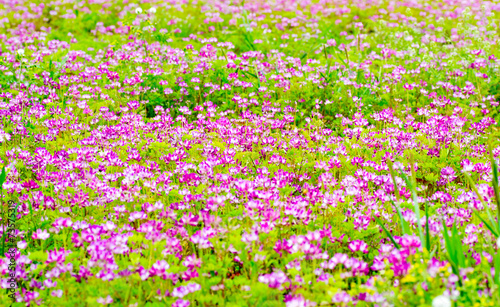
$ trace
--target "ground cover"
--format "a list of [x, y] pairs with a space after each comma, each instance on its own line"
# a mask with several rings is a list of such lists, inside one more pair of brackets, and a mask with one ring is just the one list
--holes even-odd
[[2, 196], [0, 258], [2, 304], [17, 306], [428, 306], [498, 306], [500, 302], [500, 198], [498, 188], [500, 98], [498, 32], [500, 4], [496, 1], [346, 1], [342, 0], [212, 1], [6, 1], [0, 11], [0, 182]]

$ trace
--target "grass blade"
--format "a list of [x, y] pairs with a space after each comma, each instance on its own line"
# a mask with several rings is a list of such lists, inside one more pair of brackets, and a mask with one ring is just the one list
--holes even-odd
[[409, 229], [408, 224], [403, 218], [402, 215], [401, 208], [392, 201], [391, 201], [394, 206], [395, 207], [401, 222], [403, 234], [407, 234], [410, 235], [412, 234]]
[[481, 203], [486, 210], [489, 219], [491, 223], [491, 225], [495, 230], [494, 232], [498, 238], [499, 231], [499, 227], [497, 223], [494, 220], [491, 214], [489, 206], [487, 205], [482, 196], [479, 192], [475, 183], [468, 173], [464, 173], [465, 177], [469, 180], [471, 186], [474, 191], [479, 199]]
[[416, 189], [412, 183], [405, 174], [401, 171], [401, 175], [410, 189], [412, 193], [413, 202], [415, 213], [417, 220], [417, 225], [422, 246], [424, 243], [424, 239], [420, 217], [420, 210], [416, 193]]
[[456, 266], [457, 260], [456, 262], [455, 252], [450, 239], [448, 232], [447, 227], [443, 219], [442, 223], [443, 227], [443, 236], [445, 241], [445, 245], [450, 262], [453, 262]]
[[427, 251], [430, 251], [431, 242], [430, 239], [429, 220], [428, 207], [428, 203], [427, 201], [425, 205], [426, 223], [425, 227], [426, 229], [426, 245]]
[[3, 165], [2, 170], [0, 174], [0, 190], [3, 190], [3, 184], [4, 184], [6, 180], [6, 176], [5, 165], [4, 167]]
[[400, 195], [399, 190], [396, 183], [394, 171], [392, 161], [388, 160], [387, 163], [387, 164], [389, 168], [390, 174], [393, 182], [395, 194], [396, 194], [396, 198], [399, 202], [400, 198]]
[[500, 252], [497, 252], [495, 256], [494, 263], [495, 272], [494, 281], [496, 285], [500, 287]]
[[499, 237], [499, 235], [494, 228], [495, 227], [493, 227], [481, 217], [477, 211], [475, 211], [476, 214], [483, 224], [497, 237]]
[[458, 236], [458, 232], [455, 222], [452, 227], [452, 236], [451, 240], [454, 248], [457, 261], [457, 263], [461, 268], [465, 267], [465, 257], [463, 251], [461, 239], [459, 235]]
[[497, 217], [498, 229], [500, 229], [500, 196], [499, 189], [498, 184], [499, 186], [498, 171], [498, 166], [495, 160], [493, 155], [491, 141], [491, 136], [488, 143], [490, 160], [492, 166], [493, 174], [492, 184], [494, 189], [496, 203], [497, 205]]
[[398, 250], [400, 248], [398, 244], [396, 242], [394, 238], [390, 232], [386, 229], [384, 225], [380, 220], [379, 218], [374, 215], [374, 218], [379, 225], [380, 225], [391, 241]]

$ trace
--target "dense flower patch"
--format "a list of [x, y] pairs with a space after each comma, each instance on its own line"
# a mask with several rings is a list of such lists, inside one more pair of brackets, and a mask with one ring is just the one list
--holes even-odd
[[[1, 303], [15, 299], [14, 306], [330, 306], [498, 306], [500, 302], [500, 218], [498, 182], [500, 84], [498, 34], [500, 4], [495, 1], [346, 1], [342, 0], [224, 1], [13, 1], [2, 2], [0, 36], [0, 156], [3, 205], [0, 249]], [[8, 222], [12, 211], [16, 221]]]

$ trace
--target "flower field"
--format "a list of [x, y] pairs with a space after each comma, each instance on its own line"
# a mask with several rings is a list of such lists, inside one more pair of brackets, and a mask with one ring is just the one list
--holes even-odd
[[0, 183], [2, 198], [0, 230], [0, 306], [289, 306], [433, 306], [500, 306], [500, 211], [499, 172], [500, 140], [499, 1], [453, 0], [284, 0], [48, 1], [4, 0], [0, 6]]

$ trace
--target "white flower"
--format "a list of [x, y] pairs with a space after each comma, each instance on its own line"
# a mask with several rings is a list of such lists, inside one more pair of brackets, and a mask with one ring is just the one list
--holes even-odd
[[23, 56], [25, 52], [24, 49], [21, 49], [17, 50], [18, 55]]
[[20, 249], [25, 249], [27, 246], [26, 240], [25, 242], [24, 240], [22, 241], [17, 242], [17, 247]]
[[135, 12], [136, 14], [140, 14], [144, 11], [142, 9], [138, 7], [139, 8], [136, 8]]
[[451, 307], [452, 305], [451, 301], [447, 296], [441, 295], [436, 297], [435, 297], [432, 302], [432, 307]]
[[9, 134], [5, 132], [0, 130], [0, 143], [7, 141], [10, 141], [11, 137], [10, 134]]
[[156, 8], [155, 7], [151, 7], [149, 10], [149, 11], [151, 14], [155, 14], [156, 12]]
[[497, 246], [497, 248], [500, 248], [500, 237], [499, 237], [496, 242]]

